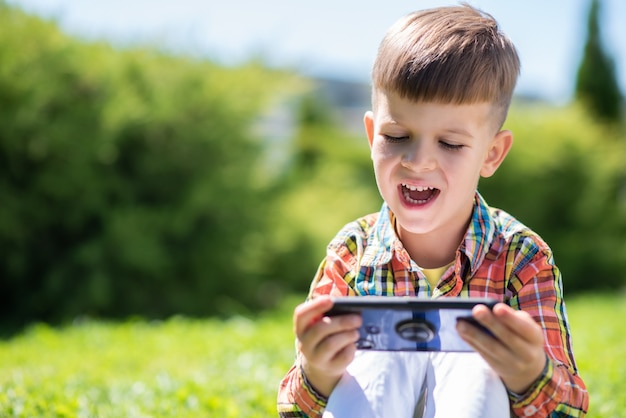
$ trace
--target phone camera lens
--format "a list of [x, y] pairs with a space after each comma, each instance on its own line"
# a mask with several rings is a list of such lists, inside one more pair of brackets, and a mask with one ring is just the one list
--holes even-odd
[[396, 326], [396, 331], [403, 339], [416, 342], [427, 342], [432, 340], [435, 336], [435, 329], [433, 325], [427, 321], [423, 320], [409, 320], [398, 323]]

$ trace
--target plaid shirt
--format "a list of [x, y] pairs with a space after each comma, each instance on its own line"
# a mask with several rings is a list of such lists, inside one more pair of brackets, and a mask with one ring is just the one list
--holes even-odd
[[[527, 311], [542, 326], [548, 362], [541, 376], [527, 392], [521, 395], [509, 394], [512, 411], [516, 416], [536, 416], [583, 417], [588, 407], [588, 393], [575, 365], [562, 289], [561, 273], [554, 263], [551, 250], [540, 237], [505, 212], [488, 206], [477, 192], [472, 218], [464, 239], [457, 251], [455, 262], [444, 274], [435, 289], [431, 289], [426, 278], [410, 257], [395, 233], [392, 221], [393, 215], [385, 203], [380, 212], [363, 217], [345, 226], [328, 246], [327, 253], [312, 283], [309, 298], [324, 294], [340, 296], [351, 295], [422, 296], [427, 297], [487, 297], [502, 301], [513, 308]], [[321, 417], [328, 400], [310, 385], [299, 366], [299, 352], [295, 364], [281, 382], [278, 395], [278, 410], [281, 417]]]

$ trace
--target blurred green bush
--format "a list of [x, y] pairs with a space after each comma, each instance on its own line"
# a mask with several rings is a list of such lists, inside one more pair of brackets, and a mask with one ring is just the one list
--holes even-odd
[[599, 123], [580, 106], [575, 105], [559, 108], [536, 105], [514, 105], [505, 127], [513, 131], [515, 140], [512, 150], [498, 172], [492, 177], [481, 181], [479, 188], [491, 205], [505, 209], [541, 235], [554, 251], [556, 262], [562, 272], [566, 292], [590, 289], [606, 289], [613, 290], [626, 285], [626, 133], [615, 127]]
[[[0, 3], [0, 255], [0, 322], [21, 324], [36, 320], [59, 321], [82, 315], [113, 317], [226, 314], [273, 306], [285, 293], [306, 291], [327, 244], [341, 226], [359, 216], [379, 209], [381, 201], [376, 188], [365, 135], [350, 134], [339, 128], [329, 105], [310, 92], [308, 82], [291, 73], [271, 70], [258, 61], [229, 69], [201, 60], [169, 55], [153, 49], [116, 50], [105, 44], [87, 44], [61, 34], [55, 25], [26, 15]], [[479, 187], [490, 203], [507, 210], [541, 234], [554, 249], [568, 291], [622, 285], [626, 268], [625, 135], [593, 122], [578, 107], [513, 106], [507, 126], [515, 132], [516, 145], [498, 173]], [[259, 120], [280, 101], [295, 119], [295, 128], [284, 139], [266, 138], [258, 132]]]
[[80, 314], [122, 316], [137, 314], [160, 316], [181, 312], [196, 315], [232, 310], [233, 303], [257, 308], [262, 302], [257, 296], [261, 273], [252, 271], [249, 265], [257, 264], [251, 244], [265, 245], [267, 207], [261, 143], [253, 129], [260, 113], [279, 92], [298, 83], [293, 75], [268, 70], [254, 61], [237, 69], [222, 68], [205, 61], [170, 56], [149, 49], [115, 50], [104, 44], [85, 44], [61, 34], [54, 24], [33, 18], [0, 3], [0, 246], [0, 316], [3, 321], [58, 320]]

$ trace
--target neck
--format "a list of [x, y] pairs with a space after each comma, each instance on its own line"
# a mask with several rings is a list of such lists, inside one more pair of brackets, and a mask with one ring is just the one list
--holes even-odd
[[401, 227], [398, 228], [398, 235], [409, 255], [420, 267], [430, 269], [442, 267], [454, 261], [458, 249], [465, 235], [469, 221], [461, 228], [456, 228], [444, 231], [441, 230], [433, 231], [427, 234], [416, 234], [405, 230]]

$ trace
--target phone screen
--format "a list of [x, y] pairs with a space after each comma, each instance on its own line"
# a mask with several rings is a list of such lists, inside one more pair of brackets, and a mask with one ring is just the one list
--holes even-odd
[[454, 298], [430, 299], [411, 297], [388, 297], [367, 296], [363, 297], [349, 297], [335, 298], [334, 308], [326, 315], [338, 315], [348, 313], [360, 313], [363, 321], [359, 330], [360, 336], [356, 348], [363, 350], [396, 351], [436, 351], [467, 352], [474, 351], [458, 334], [456, 330], [457, 321], [465, 320], [480, 328], [472, 317], [471, 310], [477, 304], [484, 304], [491, 308], [497, 302], [490, 299], [468, 299]]

